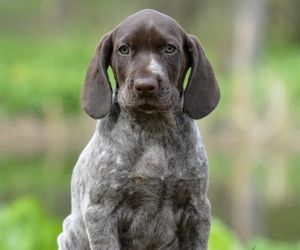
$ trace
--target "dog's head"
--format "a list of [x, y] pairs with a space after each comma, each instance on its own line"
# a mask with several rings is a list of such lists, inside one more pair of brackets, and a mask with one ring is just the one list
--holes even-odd
[[[193, 119], [199, 119], [209, 114], [217, 106], [220, 96], [219, 89], [211, 66], [204, 53], [203, 49], [196, 37], [186, 34], [179, 24], [172, 18], [153, 10], [143, 10], [127, 18], [111, 32], [104, 36], [97, 47], [95, 55], [89, 65], [83, 91], [83, 105], [86, 112], [92, 117], [97, 119], [103, 117], [110, 111], [112, 100], [112, 91], [107, 72], [108, 67], [111, 66], [116, 82], [116, 97], [121, 109], [149, 113], [168, 111], [180, 104], [183, 97], [183, 112]], [[185, 90], [183, 85], [185, 76], [190, 67], [191, 73]]]

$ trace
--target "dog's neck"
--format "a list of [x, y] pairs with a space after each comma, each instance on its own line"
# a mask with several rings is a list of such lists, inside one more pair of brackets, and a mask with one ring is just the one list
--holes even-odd
[[183, 138], [185, 138], [191, 129], [191, 122], [193, 121], [178, 108], [164, 112], [147, 113], [145, 112], [134, 110], [129, 111], [121, 109], [118, 103], [114, 102], [111, 109], [110, 113], [99, 122], [97, 128], [99, 132], [104, 135], [105, 134], [108, 136], [115, 133], [117, 134], [130, 133], [143, 137], [156, 138], [163, 141], [182, 141]]

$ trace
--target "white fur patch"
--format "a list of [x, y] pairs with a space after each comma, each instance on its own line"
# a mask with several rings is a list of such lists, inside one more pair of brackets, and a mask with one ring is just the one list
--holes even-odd
[[160, 76], [164, 75], [163, 69], [161, 65], [157, 62], [158, 61], [154, 59], [153, 55], [151, 55], [151, 58], [150, 63], [148, 67], [149, 70], [156, 74], [160, 75]]
[[105, 150], [101, 152], [99, 156], [99, 158], [100, 158], [104, 157], [107, 153]]
[[116, 160], [116, 164], [119, 165], [122, 163], [122, 160], [120, 155], [117, 155]]

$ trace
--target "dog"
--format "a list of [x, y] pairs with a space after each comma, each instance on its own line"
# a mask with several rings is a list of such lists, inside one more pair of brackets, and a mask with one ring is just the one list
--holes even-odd
[[[81, 154], [73, 172], [71, 185], [72, 207], [71, 214], [64, 220], [63, 231], [58, 238], [59, 250], [124, 250], [207, 249], [210, 226], [210, 204], [207, 197], [208, 171], [207, 159], [203, 143], [194, 120], [205, 117], [217, 106], [220, 96], [220, 91], [211, 66], [197, 38], [187, 34], [175, 20], [168, 16], [154, 10], [146, 9], [129, 16], [112, 31], [104, 36], [97, 47], [95, 55], [89, 65], [83, 91], [82, 101], [84, 109], [88, 115], [97, 120], [96, 130], [90, 141]], [[112, 90], [107, 70], [111, 66], [116, 82], [116, 89]], [[191, 72], [185, 89], [183, 83], [189, 68]]]

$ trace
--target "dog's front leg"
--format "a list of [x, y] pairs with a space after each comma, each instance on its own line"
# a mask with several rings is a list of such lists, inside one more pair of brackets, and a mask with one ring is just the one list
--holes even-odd
[[99, 205], [92, 205], [87, 208], [84, 214], [84, 219], [87, 230], [91, 250], [119, 250], [120, 248], [117, 229], [117, 224], [114, 218], [110, 213], [110, 209]]
[[200, 203], [196, 213], [194, 214], [196, 222], [197, 220], [198, 222], [195, 226], [196, 232], [197, 232], [193, 243], [193, 238], [192, 240], [193, 244], [193, 248], [191, 249], [207, 250], [208, 246], [208, 242], [210, 230], [211, 210], [210, 203], [208, 199], [203, 199]]
[[191, 215], [191, 220], [196, 222], [194, 223], [196, 224], [191, 223], [192, 227], [191, 225], [190, 231], [191, 233], [194, 229], [195, 231], [195, 237], [192, 236], [192, 232], [190, 235], [191, 236], [191, 248], [189, 249], [202, 250], [207, 250], [208, 246], [208, 242], [210, 230], [210, 226], [211, 212], [210, 204], [208, 199], [205, 200], [200, 202], [200, 203], [195, 210]]
[[210, 229], [210, 204], [207, 198], [206, 201], [202, 201], [195, 205], [191, 205], [187, 207], [183, 214], [178, 232], [180, 249], [185, 250], [207, 250], [208, 245], [208, 241]]

